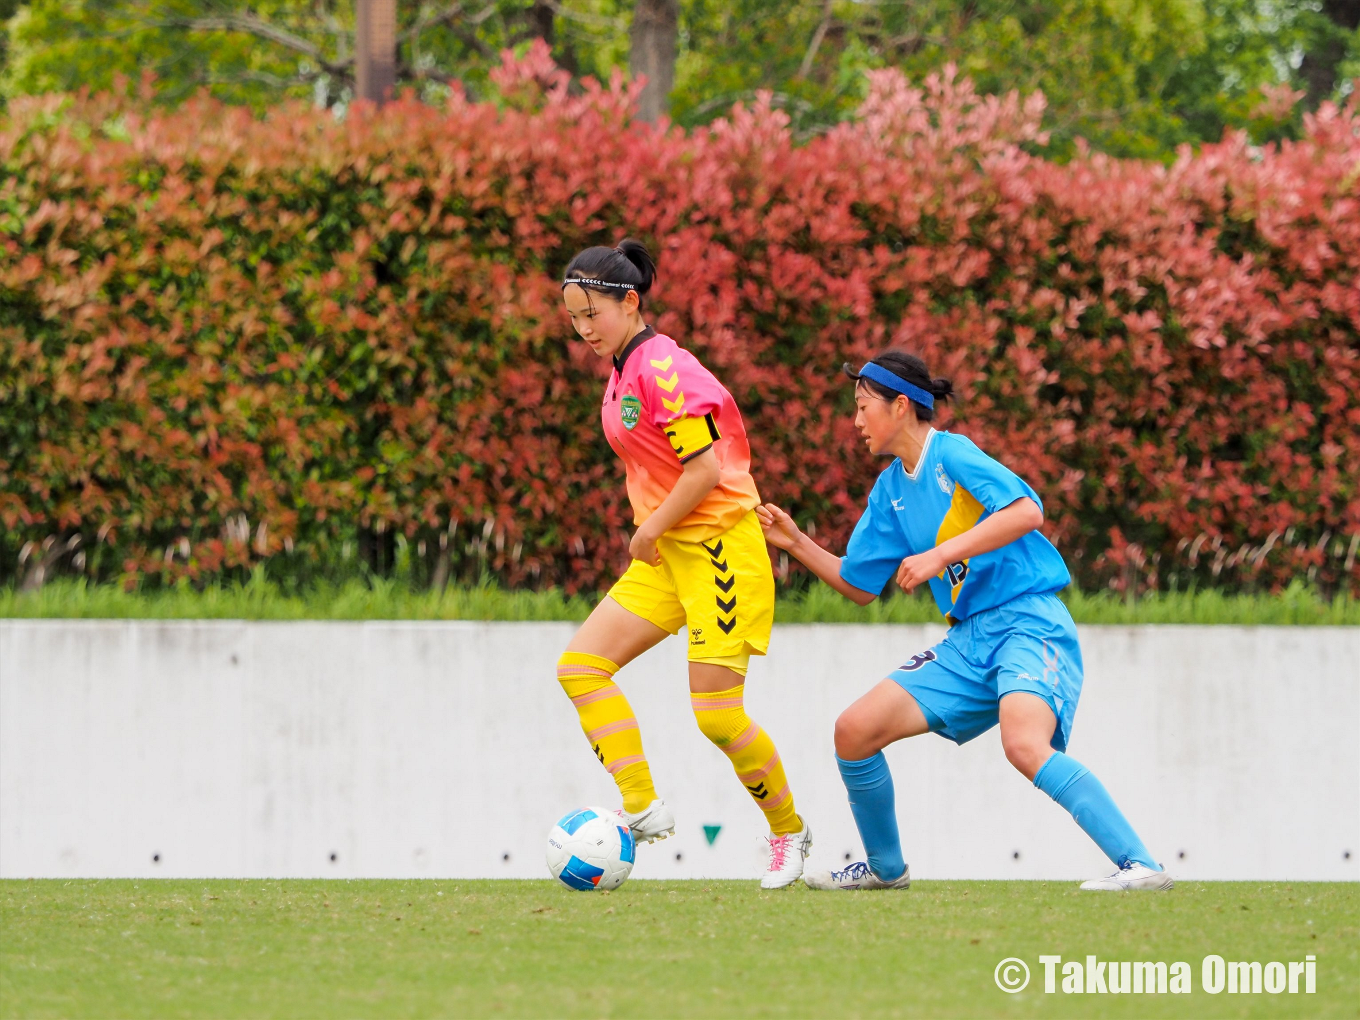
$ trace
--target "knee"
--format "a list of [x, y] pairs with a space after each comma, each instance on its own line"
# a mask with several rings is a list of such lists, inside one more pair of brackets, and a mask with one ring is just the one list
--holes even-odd
[[753, 724], [739, 699], [732, 699], [726, 703], [715, 703], [713, 696], [691, 695], [696, 724], [701, 733], [710, 741], [721, 748], [725, 748], [739, 737]]
[[860, 715], [851, 708], [841, 713], [836, 721], [834, 731], [834, 742], [836, 753], [841, 759], [849, 761], [861, 760], [874, 754], [879, 748], [872, 746], [872, 736]]
[[696, 723], [699, 730], [709, 741], [721, 747], [730, 739], [729, 731], [730, 726], [724, 725], [714, 718], [712, 713], [697, 711], [694, 714]]
[[1027, 778], [1032, 780], [1052, 752], [1052, 748], [1028, 734], [1008, 734], [1003, 729], [1002, 736], [1003, 749], [1008, 762]]

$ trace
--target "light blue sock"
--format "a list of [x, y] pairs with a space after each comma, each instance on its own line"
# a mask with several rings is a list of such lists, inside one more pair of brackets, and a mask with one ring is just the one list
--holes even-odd
[[880, 752], [870, 757], [856, 762], [837, 758], [837, 763], [848, 793], [851, 810], [866, 851], [870, 870], [881, 879], [892, 882], [905, 872], [895, 811], [895, 797], [893, 781], [884, 753]]
[[1034, 779], [1034, 785], [1066, 809], [1080, 826], [1116, 866], [1122, 868], [1129, 862], [1134, 862], [1155, 870], [1161, 869], [1098, 779], [1085, 767], [1062, 752], [1055, 752], [1040, 769]]

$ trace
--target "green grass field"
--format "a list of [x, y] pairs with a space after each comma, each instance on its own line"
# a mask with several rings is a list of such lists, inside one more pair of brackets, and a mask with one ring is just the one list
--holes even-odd
[[[291, 593], [258, 575], [245, 585], [212, 585], [201, 591], [186, 587], [127, 592], [115, 585], [91, 586], [79, 581], [57, 580], [30, 594], [0, 586], [0, 618], [81, 618], [322, 620], [407, 619], [421, 620], [578, 621], [585, 619], [599, 597], [565, 596], [561, 591], [507, 591], [493, 586], [451, 587], [442, 592], [415, 590], [401, 581], [377, 580], [315, 585], [304, 593]], [[1344, 594], [1328, 599], [1298, 582], [1278, 594], [1225, 592], [1216, 590], [1152, 594], [1128, 601], [1107, 592], [1093, 594], [1070, 590], [1062, 594], [1078, 624], [1202, 624], [1360, 626], [1360, 601]], [[899, 596], [860, 607], [818, 582], [802, 594], [782, 594], [776, 605], [777, 623], [939, 623], [940, 612], [928, 595]]]
[[[548, 881], [8, 881], [0, 883], [0, 1014], [6, 1017], [480, 1016], [847, 1017], [854, 1016], [1043, 1017], [1355, 1017], [1360, 1015], [1360, 885], [1318, 883], [1184, 883], [1168, 894], [1082, 894], [1072, 883], [920, 882], [904, 893], [762, 893], [753, 881], [631, 882], [613, 894], [576, 894]], [[1194, 990], [1186, 995], [1044, 994], [1040, 954], [1076, 959], [1188, 961]], [[1201, 960], [1212, 952], [1231, 960], [1317, 961], [1316, 994], [1210, 995], [1201, 988]], [[1020, 994], [1004, 994], [994, 983], [993, 969], [1005, 957], [1020, 957], [1031, 967], [1032, 981]]]

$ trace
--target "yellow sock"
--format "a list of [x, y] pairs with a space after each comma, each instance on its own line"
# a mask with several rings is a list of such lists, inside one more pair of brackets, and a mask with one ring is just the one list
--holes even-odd
[[621, 793], [625, 812], [643, 811], [657, 796], [643, 749], [637, 721], [629, 704], [612, 678], [620, 667], [608, 659], [584, 653], [565, 652], [558, 661], [558, 680], [578, 711], [582, 727], [598, 758], [613, 777]]
[[729, 690], [707, 694], [691, 693], [691, 702], [700, 730], [728, 756], [740, 780], [765, 814], [771, 830], [776, 835], [795, 833], [802, 829], [802, 822], [797, 816], [783, 766], [772, 739], [745, 713], [743, 684]]

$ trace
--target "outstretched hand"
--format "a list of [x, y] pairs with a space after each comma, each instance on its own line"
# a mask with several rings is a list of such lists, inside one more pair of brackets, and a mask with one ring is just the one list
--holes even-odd
[[776, 548], [787, 551], [793, 547], [802, 536], [802, 533], [790, 516], [778, 506], [772, 503], [756, 506], [756, 513], [767, 543]]

